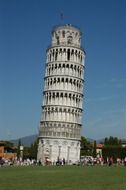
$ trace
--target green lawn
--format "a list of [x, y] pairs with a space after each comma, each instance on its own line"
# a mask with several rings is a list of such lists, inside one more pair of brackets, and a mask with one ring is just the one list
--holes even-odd
[[6, 167], [0, 168], [0, 190], [125, 190], [126, 188], [126, 167], [120, 166], [122, 167], [111, 166], [113, 167], [103, 166], [49, 166], [34, 166], [32, 167], [26, 166], [22, 167]]

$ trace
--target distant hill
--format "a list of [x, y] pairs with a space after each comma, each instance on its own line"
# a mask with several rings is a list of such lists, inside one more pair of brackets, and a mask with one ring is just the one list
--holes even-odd
[[104, 138], [96, 140], [97, 143], [99, 144], [103, 144], [105, 139]]
[[[21, 140], [22, 145], [26, 146], [30, 146], [33, 142], [34, 144], [34, 141], [37, 139], [38, 135], [36, 134], [32, 135], [31, 135], [20, 138], [18, 139], [11, 140], [9, 141], [15, 144], [13, 145], [18, 145], [18, 143], [19, 139]], [[104, 143], [104, 138], [101, 139], [95, 141], [98, 143]], [[87, 140], [91, 143], [92, 143], [96, 140], [89, 138], [88, 138], [86, 137]], [[126, 139], [122, 139], [122, 141], [126, 141]]]
[[[38, 135], [36, 134], [32, 135], [31, 135], [23, 137], [16, 139], [10, 140], [10, 143], [11, 141], [14, 145], [18, 145], [19, 139], [21, 140], [22, 145], [26, 146], [30, 146], [33, 142], [34, 143], [35, 140], [37, 139]], [[94, 140], [89, 138], [87, 138], [88, 141], [92, 143], [94, 142]]]
[[36, 134], [34, 135], [33, 135], [22, 137], [18, 139], [11, 140], [9, 141], [15, 144], [13, 145], [18, 145], [19, 139], [21, 140], [21, 144], [25, 146], [29, 146], [37, 139], [38, 135]]

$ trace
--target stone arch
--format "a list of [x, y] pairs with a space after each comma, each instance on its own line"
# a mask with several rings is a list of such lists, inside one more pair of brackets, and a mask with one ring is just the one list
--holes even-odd
[[67, 52], [67, 59], [69, 62], [70, 58], [70, 49], [68, 49]]
[[75, 54], [74, 53], [74, 49], [71, 50], [71, 55]]
[[53, 49], [52, 56], [53, 56], [53, 60], [54, 60], [55, 50], [56, 49]]
[[68, 78], [66, 78], [65, 82], [69, 83], [68, 82]]
[[50, 74], [50, 68], [51, 70], [50, 66], [49, 68], [48, 72], [49, 70], [49, 76]]
[[65, 64], [64, 63], [62, 67], [65, 68]]
[[65, 38], [65, 31], [63, 29], [62, 33], [62, 37]]
[[62, 82], [64, 82], [64, 78], [62, 76], [61, 81]]
[[58, 76], [57, 81], [57, 83], [60, 83], [60, 78]]
[[69, 68], [69, 64], [68, 65], [67, 63], [66, 68]]
[[65, 49], [64, 47], [63, 52], [66, 53], [66, 48]]

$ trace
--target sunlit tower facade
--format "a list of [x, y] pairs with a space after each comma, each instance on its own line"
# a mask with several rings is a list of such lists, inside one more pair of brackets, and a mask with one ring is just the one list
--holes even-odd
[[54, 27], [52, 31], [52, 38], [50, 47], [46, 50], [46, 69], [44, 81], [43, 101], [42, 110], [42, 115], [40, 123], [39, 132], [38, 156], [38, 160], [40, 160], [44, 163], [47, 158], [52, 162], [56, 162], [58, 158], [59, 159], [64, 159], [68, 164], [77, 162], [80, 158], [80, 143], [82, 123], [82, 116], [83, 108], [82, 110], [83, 100], [84, 73], [85, 65], [85, 52], [81, 45], [81, 32], [78, 28], [68, 24], [67, 25], [59, 26]]

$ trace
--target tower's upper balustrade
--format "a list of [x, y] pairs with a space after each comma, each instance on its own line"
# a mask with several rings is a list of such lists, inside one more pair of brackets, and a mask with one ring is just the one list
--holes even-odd
[[66, 25], [53, 27], [55, 28], [53, 29], [52, 34], [52, 46], [62, 46], [60, 45], [67, 46], [72, 46], [79, 47], [80, 49], [81, 43], [81, 33], [79, 29], [69, 24]]

